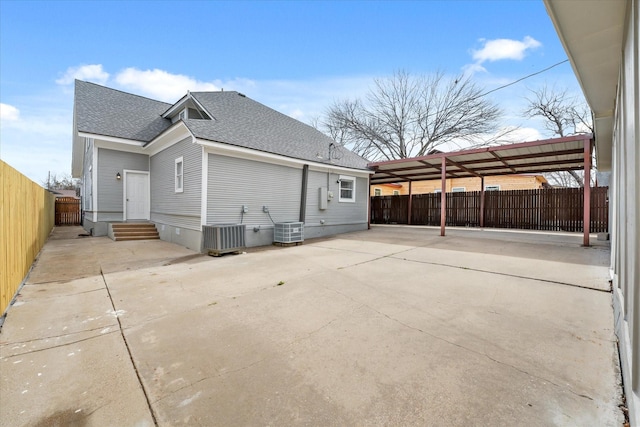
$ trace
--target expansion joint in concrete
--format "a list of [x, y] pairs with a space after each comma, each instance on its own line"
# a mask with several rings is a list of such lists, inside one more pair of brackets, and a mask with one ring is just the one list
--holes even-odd
[[[122, 324], [118, 316], [116, 316], [120, 332], [122, 338], [126, 348], [137, 378], [146, 400], [147, 404], [149, 410], [155, 426], [158, 426], [157, 418], [151, 403], [149, 397], [148, 393], [145, 387], [138, 369], [133, 358], [130, 347], [128, 343], [123, 329]], [[100, 273], [112, 306], [113, 311], [117, 313], [117, 310], [111, 294], [105, 277], [101, 268]]]

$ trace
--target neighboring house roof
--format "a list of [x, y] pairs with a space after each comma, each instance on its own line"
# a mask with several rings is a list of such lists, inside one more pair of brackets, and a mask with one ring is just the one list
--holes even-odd
[[56, 198], [65, 197], [72, 197], [77, 199], [76, 190], [71, 190], [53, 189], [48, 190], [56, 196]]
[[189, 93], [174, 105], [81, 81], [76, 81], [75, 108], [75, 132], [127, 139], [149, 143], [173, 126], [171, 118], [162, 116], [175, 105], [191, 98], [204, 107], [213, 120], [184, 119], [183, 123], [196, 139], [217, 142], [308, 161], [365, 170], [368, 166], [365, 159], [342, 147], [338, 148], [333, 140], [316, 129], [235, 92], [201, 92]]

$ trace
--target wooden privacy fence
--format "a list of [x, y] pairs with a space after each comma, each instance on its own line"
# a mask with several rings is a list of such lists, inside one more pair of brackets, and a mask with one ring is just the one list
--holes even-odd
[[81, 225], [81, 217], [80, 200], [72, 197], [61, 197], [56, 199], [55, 204], [55, 225]]
[[0, 310], [0, 316], [5, 312], [9, 304], [29, 270], [35, 258], [46, 241], [54, 225], [54, 208], [55, 196], [5, 163], [0, 160]]
[[[484, 216], [484, 227], [564, 231], [578, 232], [583, 230], [583, 188], [564, 188], [560, 189], [548, 189], [501, 191], [485, 191]], [[446, 193], [446, 226], [480, 227], [481, 192]], [[409, 195], [401, 196], [376, 196], [371, 198], [371, 224], [409, 224]], [[411, 202], [411, 224], [440, 226], [441, 193], [413, 194]], [[591, 191], [590, 232], [608, 232], [608, 187], [593, 187]]]

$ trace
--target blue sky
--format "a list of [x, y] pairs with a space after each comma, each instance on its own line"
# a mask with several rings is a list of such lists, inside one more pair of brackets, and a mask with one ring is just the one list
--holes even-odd
[[[173, 103], [189, 90], [237, 90], [258, 101], [307, 123], [321, 115], [334, 100], [363, 96], [375, 78], [388, 76], [400, 68], [414, 74], [427, 74], [439, 71], [453, 75], [470, 72], [477, 83], [489, 90], [545, 68], [567, 58], [541, 0], [372, 2], [342, 1], [260, 1], [215, 2], [129, 1], [48, 1], [44, 2], [0, 0], [0, 158], [38, 183], [46, 179], [47, 173], [70, 174], [74, 77]], [[521, 126], [518, 137], [527, 140], [549, 137], [540, 123], [520, 117], [529, 90], [545, 84], [580, 92], [570, 67], [567, 62], [547, 72], [488, 95], [504, 109], [503, 126]]]

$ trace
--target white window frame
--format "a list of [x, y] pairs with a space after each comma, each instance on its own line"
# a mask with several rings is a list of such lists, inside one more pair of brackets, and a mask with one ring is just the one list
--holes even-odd
[[382, 190], [379, 188], [374, 188], [374, 196], [381, 196], [382, 194]]
[[485, 185], [485, 191], [500, 191], [500, 185]]
[[[175, 160], [174, 175], [175, 193], [182, 193], [184, 190], [184, 163], [183, 156], [180, 157]], [[180, 165], [180, 172], [179, 174], [178, 165]]]
[[393, 190], [392, 195], [397, 196], [395, 195], [400, 195], [400, 194], [399, 190]]
[[453, 187], [452, 190], [453, 193], [464, 192], [466, 192], [466, 187]]
[[[339, 178], [339, 186], [338, 190], [339, 198], [339, 202], [355, 203], [356, 199], [356, 178], [352, 176], [340, 175]], [[347, 181], [352, 182], [352, 189], [351, 187], [352, 194], [352, 198], [347, 198], [342, 196], [342, 185], [343, 181]]]

